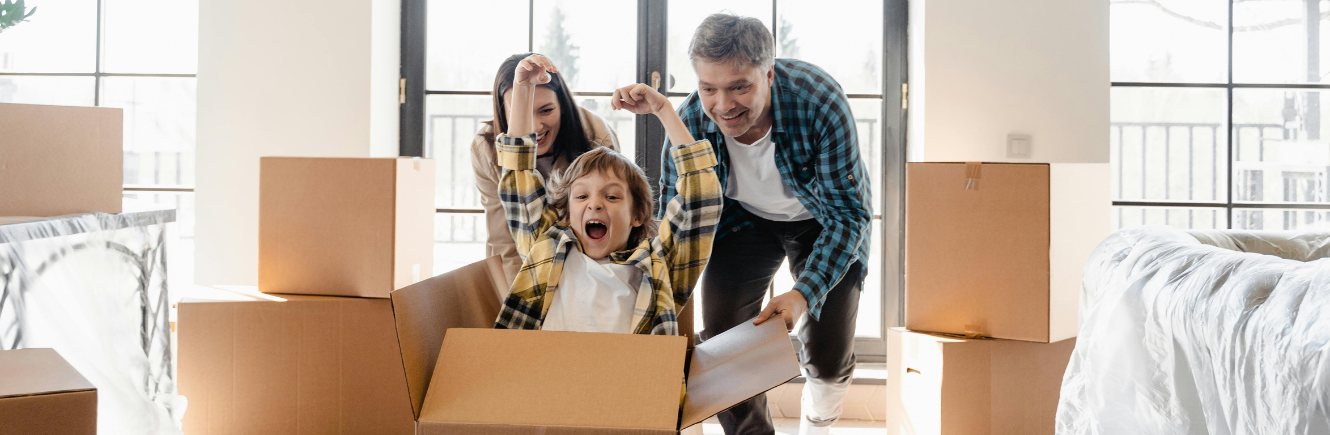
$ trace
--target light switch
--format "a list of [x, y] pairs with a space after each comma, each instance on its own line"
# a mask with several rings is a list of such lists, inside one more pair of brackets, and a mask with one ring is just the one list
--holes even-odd
[[1032, 155], [1032, 137], [1027, 134], [1009, 134], [1007, 137], [1007, 158], [1030, 158]]

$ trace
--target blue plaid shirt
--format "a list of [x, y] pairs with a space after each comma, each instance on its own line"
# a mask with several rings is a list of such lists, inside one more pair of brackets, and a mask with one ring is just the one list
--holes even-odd
[[[842, 279], [862, 279], [863, 275], [850, 277], [844, 276], [853, 263], [861, 263], [860, 271], [866, 271], [870, 245], [868, 238], [872, 220], [870, 181], [858, 147], [855, 122], [846, 96], [837, 82], [818, 66], [792, 59], [777, 59], [775, 65], [775, 77], [771, 92], [776, 165], [786, 185], [823, 228], [794, 287], [808, 302], [810, 315], [818, 319], [827, 293]], [[728, 154], [723, 133], [707, 115], [696, 91], [685, 99], [678, 112], [694, 138], [710, 140], [718, 159], [717, 174], [723, 190], [728, 182]], [[752, 227], [754, 216], [735, 201], [726, 196], [720, 223], [717, 228], [718, 240], [733, 232]], [[659, 204], [667, 204], [676, 194], [674, 187], [677, 174], [670, 157], [667, 153], [662, 160]], [[665, 153], [671, 148], [667, 137]]]

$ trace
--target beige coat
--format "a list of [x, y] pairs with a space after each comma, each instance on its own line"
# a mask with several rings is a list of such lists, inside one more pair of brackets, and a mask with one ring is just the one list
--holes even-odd
[[[508, 227], [503, 209], [498, 197], [498, 183], [501, 177], [501, 168], [496, 162], [496, 153], [490, 125], [485, 124], [475, 137], [472, 144], [472, 161], [481, 203], [485, 211], [486, 224], [488, 232], [487, 247], [487, 255], [501, 255], [505, 273], [510, 285], [522, 265], [522, 261]], [[603, 146], [618, 151], [617, 136], [602, 118], [584, 108], [579, 108], [586, 134], [592, 143], [592, 148]], [[561, 158], [553, 164], [554, 170], [563, 170], [571, 163]]]

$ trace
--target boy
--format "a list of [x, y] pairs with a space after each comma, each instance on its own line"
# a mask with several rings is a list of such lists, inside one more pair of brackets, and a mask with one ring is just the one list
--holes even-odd
[[688, 298], [708, 260], [721, 207], [720, 184], [712, 168], [717, 164], [709, 141], [694, 141], [666, 98], [648, 86], [637, 84], [615, 91], [611, 106], [638, 114], [656, 114], [673, 140], [672, 156], [681, 174], [676, 185], [679, 195], [666, 206], [661, 233], [653, 237], [652, 198], [649, 185], [640, 167], [612, 150], [596, 149], [577, 158], [564, 173], [553, 177], [549, 193], [535, 167], [537, 136], [530, 115], [535, 86], [547, 82], [557, 70], [544, 56], [532, 55], [518, 64], [514, 81], [508, 132], [498, 138], [498, 160], [503, 169], [499, 194], [523, 263], [496, 322], [496, 328], [678, 335], [677, 313]]

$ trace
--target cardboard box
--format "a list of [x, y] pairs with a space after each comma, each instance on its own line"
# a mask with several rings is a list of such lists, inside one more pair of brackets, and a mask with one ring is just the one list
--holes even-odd
[[0, 186], [4, 186], [3, 198], [0, 202], [0, 216], [31, 216], [44, 217], [93, 212], [120, 213], [122, 205], [123, 173], [123, 157], [122, 110], [118, 108], [53, 106], [0, 103], [0, 178]]
[[190, 403], [183, 419], [183, 430], [189, 435], [281, 434], [412, 434], [414, 425], [394, 329], [391, 307], [387, 299], [281, 295], [277, 302], [264, 300], [178, 303], [178, 389]]
[[1053, 343], [1035, 343], [1009, 340], [953, 338], [892, 328], [888, 336], [887, 433], [902, 435], [1053, 435], [1062, 378], [1077, 340], [1071, 339]]
[[95, 435], [97, 431], [97, 389], [52, 349], [35, 348], [0, 351], [0, 391], [0, 434], [48, 435]]
[[1076, 336], [1078, 301], [1083, 268], [1095, 246], [1112, 232], [1109, 164], [908, 163], [907, 168], [906, 224], [906, 291], [905, 328], [916, 330], [1051, 343]]
[[308, 158], [266, 157], [261, 159], [258, 290], [266, 293], [305, 294], [386, 298], [390, 291], [432, 276], [435, 168], [433, 160], [388, 158]]
[[[761, 394], [799, 375], [797, 359], [783, 324], [769, 321], [758, 328], [747, 323], [698, 345], [690, 354], [688, 337], [491, 329], [499, 307], [493, 302], [494, 286], [506, 286], [500, 260], [495, 257], [393, 292], [391, 296], [411, 402], [417, 418], [417, 434], [674, 434], [749, 398]], [[688, 395], [680, 404], [685, 380]]]

